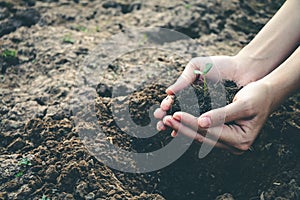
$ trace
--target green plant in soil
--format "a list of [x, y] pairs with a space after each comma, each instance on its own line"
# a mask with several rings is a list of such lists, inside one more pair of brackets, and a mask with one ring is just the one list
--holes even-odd
[[[8, 67], [13, 66], [19, 64], [19, 58], [17, 56], [17, 50], [11, 49], [4, 49], [0, 54], [0, 63], [1, 61], [0, 68], [0, 74], [4, 75]], [[0, 81], [3, 81], [3, 76], [2, 78], [1, 76], [2, 80]]]
[[144, 41], [147, 42], [148, 41], [148, 37], [147, 34], [142, 35], [144, 36]]
[[75, 42], [75, 41], [70, 35], [66, 35], [65, 37], [64, 35], [63, 42], [64, 43], [74, 44]]
[[26, 158], [22, 158], [18, 163], [19, 166], [20, 164], [21, 168], [17, 174], [15, 174], [15, 177], [19, 177], [23, 176], [26, 170], [27, 166], [31, 166], [32, 165], [30, 161]]
[[203, 79], [203, 82], [204, 92], [206, 95], [207, 89], [207, 85], [206, 76], [209, 71], [210, 71], [213, 66], [213, 64], [211, 63], [206, 63], [205, 67], [203, 71], [203, 72], [199, 70], [194, 70], [194, 74], [201, 75], [202, 75]]
[[95, 32], [100, 32], [101, 30], [100, 26], [96, 26], [95, 30], [97, 31]]
[[76, 31], [88, 32], [88, 30], [85, 26], [79, 25], [77, 25], [73, 27]]
[[9, 58], [9, 57], [13, 58], [17, 56], [17, 51], [15, 50], [9, 49], [5, 49], [2, 53], [1, 55], [5, 58]]
[[26, 158], [22, 158], [22, 160], [17, 164], [21, 165], [30, 166], [32, 165], [30, 161]]
[[45, 195], [43, 195], [42, 198], [38, 199], [41, 200], [50, 200], [50, 198], [49, 198]]
[[191, 4], [185, 4], [185, 7], [188, 11], [191, 7]]
[[144, 34], [142, 39], [140, 39], [139, 44], [139, 45], [143, 45], [148, 42], [148, 35], [146, 33]]
[[15, 177], [20, 177], [25, 173], [23, 171], [19, 171], [16, 175], [15, 173]]

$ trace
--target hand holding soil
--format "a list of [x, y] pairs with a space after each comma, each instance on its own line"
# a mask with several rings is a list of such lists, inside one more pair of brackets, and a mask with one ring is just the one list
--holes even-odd
[[[187, 113], [181, 112], [174, 113], [172, 116], [166, 116], [166, 112], [171, 106], [173, 102], [169, 100], [170, 96], [162, 102], [160, 107], [153, 115], [160, 120], [157, 126], [158, 130], [164, 130], [167, 126], [173, 128], [172, 136], [175, 137], [178, 131], [186, 136], [191, 137], [200, 142], [208, 142], [218, 147], [226, 149], [233, 153], [238, 154], [248, 150], [251, 146], [271, 112], [287, 97], [293, 92], [299, 89], [300, 78], [300, 72], [299, 68], [300, 62], [299, 38], [300, 18], [296, 11], [300, 6], [298, 1], [290, 1], [285, 3], [282, 7], [272, 19], [247, 46], [242, 49], [236, 56], [230, 57], [222, 56], [195, 58], [190, 61], [177, 81], [166, 90], [167, 95], [173, 95], [190, 85], [199, 77], [194, 72], [199, 70], [203, 72], [205, 64], [212, 62], [214, 67], [207, 75], [212, 80], [218, 81], [225, 80], [231, 80], [235, 82], [240, 86], [246, 86], [236, 94], [232, 103], [222, 108], [215, 109], [203, 114], [198, 118]], [[207, 131], [208, 128], [215, 127], [221, 126], [222, 130], [221, 135]], [[290, 38], [282, 43], [281, 38], [285, 36], [286, 30], [290, 30]], [[204, 139], [206, 134], [211, 134], [216, 140], [220, 139], [216, 144], [208, 138]], [[288, 22], [281, 24], [292, 12], [293, 14]], [[278, 47], [284, 51], [277, 52]], [[271, 43], [268, 41], [281, 41]], [[225, 125], [223, 118], [225, 114]], [[272, 34], [276, 30], [277, 34]], [[286, 59], [291, 53], [292, 55]]]
[[[274, 71], [262, 79], [247, 85], [236, 94], [232, 103], [222, 108], [216, 109], [203, 114], [198, 118], [185, 112], [177, 112], [172, 115], [166, 115], [167, 111], [172, 107], [175, 91], [177, 92], [190, 82], [184, 77], [192, 77], [193, 81], [195, 77], [191, 72], [192, 68], [196, 66], [189, 63], [186, 69], [176, 83], [168, 88], [166, 92], [169, 94], [162, 102], [159, 108], [155, 111], [154, 116], [160, 120], [157, 126], [157, 130], [165, 130], [167, 126], [173, 128], [172, 136], [175, 137], [180, 128], [180, 133], [192, 138], [199, 142], [204, 142], [205, 134], [209, 133], [215, 138], [219, 139], [215, 146], [226, 149], [233, 153], [238, 154], [249, 149], [256, 138], [271, 112], [284, 100], [284, 98], [299, 88], [300, 74], [297, 68], [300, 63], [300, 50], [299, 47], [290, 58]], [[207, 132], [207, 128], [221, 126], [223, 131], [220, 136], [213, 132]], [[213, 143], [210, 139], [206, 139], [206, 142]], [[225, 125], [222, 117], [225, 113]]]
[[[81, 199], [187, 199], [191, 200], [208, 199], [281, 199], [298, 200], [300, 196], [300, 136], [300, 93], [294, 94], [275, 111], [271, 111], [286, 97], [299, 86], [299, 54], [294, 51], [299, 47], [300, 14], [299, 0], [288, 0], [277, 14], [273, 16], [285, 0], [224, 1], [202, 0], [131, 1], [119, 0], [100, 1], [84, 0], [15, 0], [0, 1], [0, 198], [5, 200], [24, 199], [66, 199], [70, 200]], [[123, 166], [143, 168], [122, 155], [106, 153], [106, 144], [127, 152], [148, 155], [149, 161], [144, 162], [147, 169], [160, 162], [164, 164], [176, 151], [165, 151], [166, 155], [158, 156], [159, 162], [152, 162], [155, 152], [163, 151], [174, 143], [176, 149], [187, 148], [186, 152], [170, 165], [148, 173], [129, 173], [112, 169], [110, 164], [106, 164], [89, 149]], [[247, 151], [241, 156], [235, 156], [228, 152], [216, 148], [203, 159], [198, 159], [199, 147], [206, 147], [182, 135], [172, 139], [170, 135], [173, 127], [175, 134], [178, 127], [192, 130], [186, 134], [200, 141], [206, 136], [211, 136], [222, 120], [215, 119], [219, 114], [223, 115], [228, 110], [228, 123], [221, 122], [225, 130], [215, 146], [240, 152], [236, 147], [244, 141], [249, 145], [257, 137], [252, 145], [254, 151]], [[177, 78], [191, 58], [205, 55], [236, 55], [194, 58], [191, 62], [198, 65], [196, 69], [203, 73], [207, 62], [213, 65], [207, 76], [209, 89], [205, 91], [200, 76], [191, 71], [190, 76], [195, 78], [199, 84], [192, 84], [187, 88], [183, 88], [193, 80], [187, 77], [179, 84], [171, 86], [168, 94], [164, 92]], [[210, 86], [211, 80], [224, 80], [225, 92], [220, 105], [213, 104], [213, 94], [219, 94]], [[162, 103], [162, 108], [154, 113], [160, 120], [158, 128], [167, 130], [156, 132], [151, 110], [167, 96], [172, 95]], [[187, 36], [171, 37], [162, 29], [180, 32]], [[210, 128], [199, 119], [200, 115], [210, 117], [204, 123], [211, 123]], [[158, 27], [153, 31], [136, 31], [146, 27]], [[273, 112], [261, 130], [258, 130], [269, 113]], [[172, 126], [167, 128], [168, 118], [174, 119]], [[239, 91], [234, 83], [226, 80], [232, 80], [239, 86], [245, 86]], [[83, 123], [78, 123], [78, 117], [82, 117]], [[183, 141], [185, 145], [178, 145], [177, 141]], [[102, 137], [96, 128], [101, 128]], [[268, 22], [261, 32], [256, 33]]]

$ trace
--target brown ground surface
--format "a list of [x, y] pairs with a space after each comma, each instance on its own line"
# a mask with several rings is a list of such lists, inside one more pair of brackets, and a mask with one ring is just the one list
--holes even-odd
[[[84, 61], [103, 40], [134, 27], [162, 27], [177, 30], [195, 39], [201, 45], [182, 50], [187, 60], [194, 56], [191, 52], [201, 55], [233, 55], [256, 35], [258, 30], [265, 24], [281, 5], [282, 1], [269, 1], [265, 0], [245, 1], [227, 0], [179, 1], [175, 0], [157, 1], [139, 1], [117, 0], [107, 1], [85, 0], [38, 0], [0, 1], [0, 163], [0, 199], [153, 199], [259, 199], [263, 200], [280, 199], [300, 199], [300, 148], [299, 93], [288, 99], [277, 111], [272, 114], [254, 145], [254, 151], [245, 153], [241, 156], [234, 156], [220, 150], [215, 150], [202, 160], [198, 158], [199, 144], [193, 144], [183, 156], [166, 168], [154, 172], [141, 174], [123, 173], [105, 166], [89, 153], [83, 144], [74, 125], [71, 102], [76, 102], [72, 95], [73, 89], [77, 87], [76, 74]], [[121, 131], [115, 127], [109, 114], [109, 103], [118, 101], [118, 97], [111, 97], [102, 87], [95, 88], [99, 96], [95, 101], [98, 109], [97, 114], [100, 125], [107, 129], [115, 144], [124, 148], [134, 148], [144, 151], [158, 148], [170, 140], [168, 134], [160, 134], [150, 141], [134, 139], [121, 135]], [[157, 103], [164, 98], [164, 88], [156, 84], [149, 84], [122, 101], [132, 105], [131, 115], [134, 121], [141, 125], [149, 123], [148, 111], [149, 105]], [[128, 68], [136, 62], [147, 63], [154, 61], [163, 66], [176, 65], [175, 75], [179, 74], [186, 60], [171, 58], [162, 52], [146, 52], [141, 51], [124, 56], [119, 62], [128, 63]], [[103, 76], [100, 83], [107, 87], [119, 81], [112, 82], [109, 76]], [[141, 74], [124, 88], [130, 88], [134, 82], [144, 78]], [[17, 51], [16, 57], [5, 54], [7, 49]], [[115, 69], [110, 66], [103, 74], [110, 75]]]

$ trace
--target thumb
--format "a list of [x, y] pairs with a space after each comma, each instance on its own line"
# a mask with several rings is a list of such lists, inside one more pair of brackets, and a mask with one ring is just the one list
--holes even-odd
[[183, 72], [179, 78], [178, 78], [174, 84], [170, 86], [166, 89], [166, 93], [169, 95], [173, 95], [179, 92], [193, 83], [196, 78], [196, 75], [192, 74], [184, 73]]
[[194, 70], [198, 68], [197, 66], [199, 65], [199, 58], [194, 58], [189, 61], [189, 62], [180, 76], [174, 84], [167, 88], [166, 93], [169, 95], [173, 95], [187, 87], [192, 84], [195, 80], [197, 76], [198, 75], [194, 74]]
[[246, 113], [245, 107], [243, 101], [241, 101], [237, 100], [223, 107], [212, 110], [205, 113], [201, 115], [198, 119], [198, 123], [199, 127], [204, 128], [206, 128], [218, 126], [223, 124], [226, 123], [245, 118], [249, 117], [247, 111]]

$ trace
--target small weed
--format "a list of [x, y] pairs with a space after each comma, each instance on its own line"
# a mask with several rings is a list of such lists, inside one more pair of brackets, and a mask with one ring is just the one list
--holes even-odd
[[206, 74], [210, 71], [213, 66], [213, 64], [211, 63], [206, 63], [205, 67], [203, 71], [204, 72], [202, 72], [198, 70], [194, 70], [194, 74], [201, 75], [203, 76], [204, 92], [206, 95], [207, 89]]
[[3, 61], [0, 65], [0, 72], [1, 74], [5, 74], [7, 69], [9, 68], [7, 67], [13, 66], [19, 64], [19, 58], [17, 56], [17, 51], [12, 49], [7, 49], [3, 50], [0, 54], [1, 61]]
[[22, 160], [17, 164], [21, 165], [30, 166], [32, 165], [30, 161], [26, 158], [22, 158]]
[[143, 34], [143, 38], [140, 39], [139, 44], [139, 45], [143, 45], [147, 43], [148, 41], [148, 36], [145, 32], [145, 34]]
[[32, 164], [27, 158], [23, 158], [18, 162], [18, 166], [19, 164], [23, 170], [20, 170], [16, 175], [15, 173], [15, 177], [20, 177], [24, 175], [24, 168], [25, 170], [24, 166], [27, 167], [27, 166], [31, 166]]
[[45, 195], [44, 195], [38, 200], [50, 200], [50, 198], [49, 198]]
[[24, 172], [22, 171], [18, 172], [15, 176], [15, 177], [19, 177], [23, 176]]
[[185, 7], [188, 11], [191, 7], [191, 4], [185, 4]]
[[5, 49], [2, 53], [1, 55], [6, 58], [12, 57], [11, 58], [18, 56], [17, 55], [17, 51], [15, 50], [9, 49]]
[[100, 32], [101, 30], [100, 26], [96, 26], [96, 32]]
[[76, 43], [75, 42], [75, 41], [70, 35], [66, 35], [65, 37], [64, 35], [63, 42], [63, 43], [72, 44]]
[[72, 27], [77, 31], [88, 32], [88, 29], [84, 26], [80, 25], [76, 25], [78, 26]]
[[144, 41], [147, 42], [148, 40], [148, 38], [147, 34], [144, 34]]

